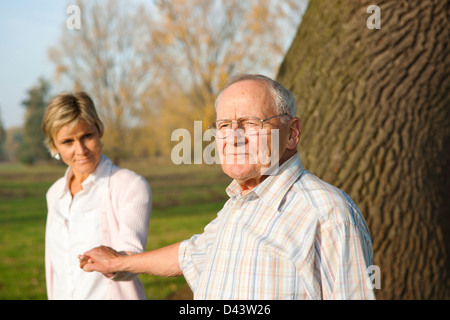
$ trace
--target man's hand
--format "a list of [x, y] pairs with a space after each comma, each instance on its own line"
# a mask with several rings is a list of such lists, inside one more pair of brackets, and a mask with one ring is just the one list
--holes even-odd
[[97, 271], [103, 273], [106, 277], [111, 277], [120, 270], [114, 270], [114, 261], [122, 255], [110, 247], [101, 246], [88, 251], [84, 254], [78, 256], [80, 260], [80, 268], [87, 272]]
[[80, 268], [87, 272], [98, 271], [110, 277], [115, 273], [124, 272], [138, 274], [142, 273], [163, 276], [182, 276], [182, 271], [178, 261], [178, 251], [181, 242], [179, 242], [156, 250], [139, 253], [125, 252], [118, 252], [106, 246], [101, 246], [93, 249], [79, 256], [80, 262]]

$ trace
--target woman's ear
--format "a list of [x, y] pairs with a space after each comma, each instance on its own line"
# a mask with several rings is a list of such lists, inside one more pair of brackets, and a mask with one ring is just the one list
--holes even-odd
[[59, 151], [55, 150], [57, 149], [51, 148], [50, 151], [50, 153], [52, 157], [53, 158], [57, 160], [61, 160], [60, 154]]
[[57, 156], [59, 155], [59, 151], [56, 148], [52, 142], [51, 145], [48, 146], [48, 149], [52, 157], [56, 159], [56, 155]]
[[60, 152], [56, 146], [55, 144], [55, 140], [52, 136], [52, 140], [51, 138], [47, 143], [47, 146], [52, 158], [57, 159], [55, 160], [59, 160], [61, 159]]

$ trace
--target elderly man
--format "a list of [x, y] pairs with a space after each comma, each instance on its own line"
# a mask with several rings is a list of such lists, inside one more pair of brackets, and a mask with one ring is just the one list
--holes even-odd
[[[297, 150], [301, 129], [300, 119], [296, 117], [296, 107], [293, 95], [279, 83], [260, 75], [241, 75], [232, 79], [223, 90], [216, 101], [217, 120], [212, 126], [217, 129], [216, 143], [221, 154], [223, 172], [234, 179], [226, 190], [230, 198], [214, 220], [205, 227], [204, 232], [189, 239], [160, 249], [139, 254], [124, 256], [107, 247], [97, 248], [83, 254], [81, 266], [85, 271], [98, 271], [106, 274], [122, 271], [169, 276], [184, 275], [194, 294], [194, 299], [374, 299], [367, 267], [372, 264], [372, 247], [370, 235], [365, 221], [357, 207], [347, 194], [321, 180], [303, 168]], [[277, 154], [276, 171], [268, 171], [268, 166], [274, 167], [274, 163], [264, 164], [260, 161], [263, 152], [267, 155]], [[262, 139], [270, 146], [262, 149], [249, 147]], [[276, 133], [277, 140], [267, 139]]]

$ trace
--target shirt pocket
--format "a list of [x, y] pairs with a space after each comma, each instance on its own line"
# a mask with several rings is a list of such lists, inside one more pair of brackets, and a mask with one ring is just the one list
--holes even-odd
[[294, 263], [289, 259], [270, 248], [266, 247], [255, 250], [242, 250], [240, 253], [236, 252], [233, 254], [237, 259], [232, 259], [236, 264], [234, 268], [231, 268], [233, 271], [234, 285], [230, 287], [234, 290], [234, 294], [239, 293], [239, 297], [233, 297], [238, 299], [285, 300], [295, 299], [296, 293], [297, 272]]
[[101, 229], [100, 225], [101, 211], [100, 207], [95, 207], [82, 212], [78, 212], [73, 218], [71, 231], [72, 235], [80, 244], [84, 244], [91, 247], [101, 245], [102, 241]]
[[287, 300], [294, 299], [295, 295], [297, 273], [295, 265], [291, 260], [269, 247], [263, 249], [258, 258], [261, 271], [257, 270], [255, 274], [263, 274], [265, 279], [261, 284], [264, 295], [263, 299], [285, 299]]

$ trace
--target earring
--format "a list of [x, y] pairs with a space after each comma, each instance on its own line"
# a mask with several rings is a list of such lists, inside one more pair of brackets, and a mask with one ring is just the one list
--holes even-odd
[[54, 157], [54, 159], [59, 160], [61, 160], [60, 154], [55, 154]]

